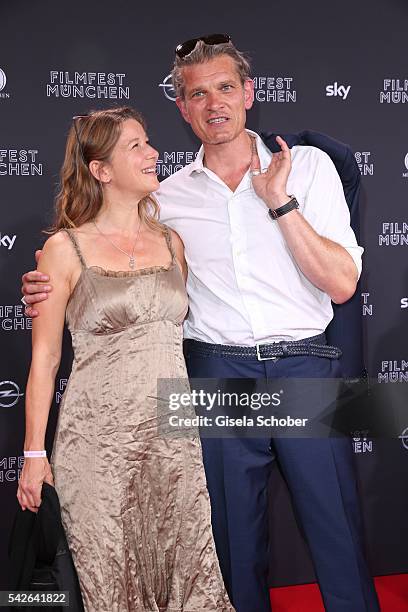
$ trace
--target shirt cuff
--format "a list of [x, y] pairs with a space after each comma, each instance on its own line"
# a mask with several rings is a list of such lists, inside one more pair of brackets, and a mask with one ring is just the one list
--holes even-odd
[[356, 266], [358, 274], [358, 276], [357, 281], [360, 278], [362, 270], [362, 255], [364, 251], [364, 248], [359, 246], [353, 246], [351, 247], [342, 245], [352, 258]]

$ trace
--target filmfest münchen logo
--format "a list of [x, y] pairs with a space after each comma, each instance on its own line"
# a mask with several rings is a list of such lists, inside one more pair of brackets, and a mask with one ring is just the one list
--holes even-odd
[[362, 176], [374, 176], [374, 165], [373, 161], [371, 157], [372, 153], [367, 151], [356, 151], [354, 154], [359, 169]]
[[168, 177], [188, 164], [193, 162], [198, 152], [186, 151], [164, 151], [157, 163], [157, 173], [159, 177], [164, 178]]
[[368, 438], [369, 430], [365, 430], [363, 431], [358, 431], [352, 432], [352, 440], [354, 453], [356, 454], [373, 453], [373, 441]]
[[100, 72], [84, 72], [56, 70], [51, 70], [49, 74], [49, 81], [46, 86], [46, 97], [65, 98], [114, 99], [129, 99], [130, 95], [129, 87], [126, 84], [126, 73]]
[[373, 314], [373, 305], [371, 302], [370, 297], [370, 293], [368, 292], [363, 292], [362, 294], [361, 292], [362, 302], [362, 315], [365, 316], [372, 316]]
[[392, 78], [383, 79], [383, 87], [379, 94], [379, 102], [389, 104], [404, 104], [408, 102], [408, 79]]
[[68, 379], [64, 378], [63, 379], [59, 379], [58, 383], [55, 386], [56, 391], [55, 392], [55, 402], [57, 405], [61, 403], [65, 389], [67, 385], [68, 381]]
[[25, 394], [20, 393], [20, 389], [18, 385], [12, 381], [2, 381], [0, 384], [0, 407], [8, 408], [16, 405], [20, 397], [21, 397]]
[[43, 165], [38, 158], [39, 151], [36, 149], [25, 148], [23, 149], [0, 149], [0, 176], [4, 175], [27, 176], [42, 176], [43, 172]]
[[296, 103], [297, 99], [297, 91], [295, 87], [293, 76], [270, 76], [257, 76], [253, 77], [254, 86], [255, 100], [262, 103], [266, 102], [279, 103]]
[[7, 82], [7, 78], [5, 73], [3, 69], [1, 67], [0, 70], [0, 98], [5, 99], [9, 98], [10, 94], [6, 92], [3, 91], [5, 87]]
[[408, 245], [408, 223], [399, 221], [392, 221], [388, 222], [382, 222], [382, 231], [379, 235], [378, 242], [379, 246], [393, 246]]
[[17, 482], [21, 476], [21, 472], [24, 464], [24, 456], [11, 456], [9, 457], [4, 457], [0, 458], [0, 483], [3, 484], [9, 482]]
[[377, 383], [408, 383], [408, 361], [403, 359], [400, 360], [383, 360], [381, 363], [381, 368], [378, 372], [377, 377]]
[[16, 305], [0, 305], [0, 330], [13, 332], [23, 330], [32, 330], [32, 319], [25, 316], [23, 311], [24, 307], [21, 303]]

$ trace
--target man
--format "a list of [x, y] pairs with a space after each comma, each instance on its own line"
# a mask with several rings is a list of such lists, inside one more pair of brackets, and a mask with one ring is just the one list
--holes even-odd
[[[290, 151], [283, 139], [277, 138], [282, 151], [273, 157], [256, 134], [245, 129], [246, 112], [253, 105], [254, 91], [247, 60], [225, 35], [214, 35], [188, 41], [177, 47], [173, 75], [179, 110], [203, 144], [195, 161], [164, 181], [158, 194], [162, 220], [176, 230], [184, 241], [189, 273], [187, 284], [191, 307], [185, 326], [187, 364], [191, 378], [328, 378], [340, 376], [336, 350], [325, 346], [324, 331], [332, 317], [331, 301], [342, 303], [353, 295], [361, 269], [361, 250], [349, 225], [349, 215], [339, 178], [328, 156], [314, 147], [295, 147]], [[326, 609], [331, 612], [369, 612], [379, 610], [375, 592], [362, 552], [361, 525], [349, 439], [295, 439], [269, 438], [203, 439], [203, 454], [212, 506], [213, 529], [224, 580], [237, 612], [265, 612], [270, 609], [268, 589], [267, 480], [272, 462], [277, 458], [290, 488], [295, 508], [308, 542]], [[39, 279], [35, 272], [24, 276], [26, 300], [31, 304], [38, 298], [31, 294], [42, 289], [27, 284]]]

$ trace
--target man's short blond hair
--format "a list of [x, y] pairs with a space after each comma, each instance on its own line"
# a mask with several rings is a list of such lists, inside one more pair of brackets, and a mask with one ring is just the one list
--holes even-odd
[[177, 96], [184, 98], [185, 94], [184, 88], [183, 67], [197, 64], [201, 64], [223, 55], [231, 57], [234, 61], [242, 86], [246, 80], [250, 78], [251, 69], [249, 57], [234, 47], [232, 42], [209, 45], [199, 40], [193, 50], [189, 54], [182, 58], [176, 56], [171, 74], [173, 86]]

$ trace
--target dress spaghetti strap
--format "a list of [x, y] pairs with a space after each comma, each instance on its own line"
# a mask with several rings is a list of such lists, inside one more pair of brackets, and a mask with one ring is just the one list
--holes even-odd
[[66, 232], [70, 239], [77, 254], [81, 264], [81, 267], [84, 269], [88, 268], [87, 267], [86, 263], [81, 251], [77, 240], [72, 229], [64, 228], [63, 232], [64, 231]]
[[170, 228], [168, 226], [164, 225], [166, 243], [172, 258], [172, 262], [173, 264], [176, 260], [176, 256], [173, 245], [172, 241], [171, 232]]

